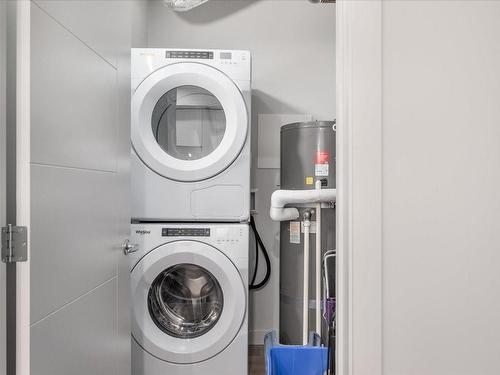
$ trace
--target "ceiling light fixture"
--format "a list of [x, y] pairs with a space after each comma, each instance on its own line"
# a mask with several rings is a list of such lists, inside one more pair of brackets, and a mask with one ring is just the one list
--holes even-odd
[[208, 1], [209, 0], [164, 0], [164, 2], [167, 6], [175, 11], [183, 12], [188, 11]]

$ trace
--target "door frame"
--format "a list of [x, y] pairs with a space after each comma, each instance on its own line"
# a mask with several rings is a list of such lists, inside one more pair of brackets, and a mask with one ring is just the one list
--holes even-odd
[[[337, 246], [338, 278], [337, 295], [339, 300], [337, 338], [338, 342], [337, 361], [339, 374], [382, 374], [382, 0], [362, 0], [358, 1], [338, 0], [336, 5], [337, 135]], [[16, 174], [16, 224], [29, 226], [30, 220], [30, 42], [30, 1], [22, 0], [15, 3], [16, 11], [16, 121], [17, 125], [16, 150], [17, 163], [20, 167]], [[16, 375], [30, 375], [29, 297], [30, 285], [29, 240], [28, 242], [28, 261], [16, 264], [16, 285], [20, 293], [16, 293], [16, 310], [20, 312], [16, 320]]]
[[[7, 18], [6, 13], [6, 5], [4, 1], [0, 1], [0, 150], [2, 150], [0, 156], [0, 227], [6, 225], [6, 156], [5, 147], [6, 149], [6, 117], [5, 113], [6, 105], [6, 38], [6, 22]], [[6, 375], [6, 326], [5, 322], [6, 316], [6, 266], [0, 261], [0, 354], [0, 375]]]
[[338, 275], [337, 288], [337, 364], [338, 374], [382, 375], [382, 188], [382, 0], [336, 0], [336, 15], [337, 123], [337, 268]]
[[7, 66], [9, 70], [7, 86], [7, 136], [9, 140], [6, 145], [16, 149], [7, 153], [7, 180], [12, 179], [7, 188], [7, 220], [9, 224], [28, 227], [28, 261], [17, 263], [7, 264], [7, 366], [9, 374], [24, 375], [30, 375], [30, 245], [29, 236], [30, 212], [30, 52], [31, 1], [19, 0], [15, 2], [7, 2], [7, 49]]

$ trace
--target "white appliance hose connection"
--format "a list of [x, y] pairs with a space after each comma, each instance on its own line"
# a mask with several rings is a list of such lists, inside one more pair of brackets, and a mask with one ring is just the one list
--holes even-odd
[[[316, 331], [321, 337], [321, 268], [321, 257], [322, 253], [321, 248], [321, 202], [316, 203], [316, 223], [315, 258], [315, 298], [316, 306], [315, 315]], [[321, 181], [316, 181], [316, 190], [321, 190]]]
[[303, 345], [307, 345], [308, 341], [308, 332], [309, 310], [309, 260], [310, 244], [310, 213], [305, 211], [304, 216], [304, 246], [303, 279], [303, 330], [302, 334], [303, 340]]
[[285, 221], [296, 220], [299, 216], [299, 210], [295, 207], [284, 207], [288, 205], [299, 204], [306, 204], [328, 202], [336, 202], [336, 189], [310, 189], [306, 190], [278, 190], [273, 193], [271, 199], [270, 216], [273, 221]]
[[[336, 189], [322, 189], [321, 181], [316, 181], [315, 185], [315, 189], [301, 190], [278, 190], [273, 193], [271, 199], [270, 216], [273, 221], [285, 221], [296, 220], [299, 216], [299, 210], [295, 207], [284, 207], [296, 204], [315, 204], [316, 216], [316, 245], [315, 250], [316, 254], [315, 263], [315, 306], [316, 310], [315, 319], [316, 333], [321, 334], [321, 203], [332, 203], [336, 201]], [[309, 267], [310, 217], [310, 212], [304, 213], [304, 277], [303, 308], [303, 342], [307, 345], [308, 333], [308, 324], [309, 316], [308, 312], [309, 304]]]

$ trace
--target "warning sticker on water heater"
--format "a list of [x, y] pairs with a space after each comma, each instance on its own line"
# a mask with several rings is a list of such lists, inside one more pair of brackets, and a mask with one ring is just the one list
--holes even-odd
[[328, 176], [329, 174], [329, 152], [323, 151], [318, 151], [316, 152], [315, 163], [315, 176]]
[[329, 164], [315, 164], [315, 176], [328, 176], [329, 174]]
[[290, 241], [290, 243], [299, 244], [300, 244], [301, 228], [300, 222], [296, 221], [291, 221], [289, 225]]
[[329, 162], [329, 152], [323, 151], [317, 151], [316, 154], [315, 164], [328, 164]]

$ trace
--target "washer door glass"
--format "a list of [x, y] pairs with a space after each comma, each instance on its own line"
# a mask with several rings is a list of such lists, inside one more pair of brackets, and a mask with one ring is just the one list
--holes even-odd
[[220, 284], [210, 272], [199, 266], [191, 264], [181, 264], [169, 268], [160, 274], [153, 282], [149, 292], [148, 301], [149, 311], [153, 320], [158, 327], [166, 333], [175, 337], [187, 339], [197, 337], [206, 333], [216, 324], [221, 315], [223, 307], [223, 294]]
[[182, 86], [168, 91], [158, 101], [154, 108], [152, 115], [152, 131], [157, 142], [166, 153], [175, 158], [183, 160], [197, 160], [205, 157], [211, 153], [221, 144], [226, 128], [226, 120], [222, 106], [215, 96], [203, 88], [195, 86]]

